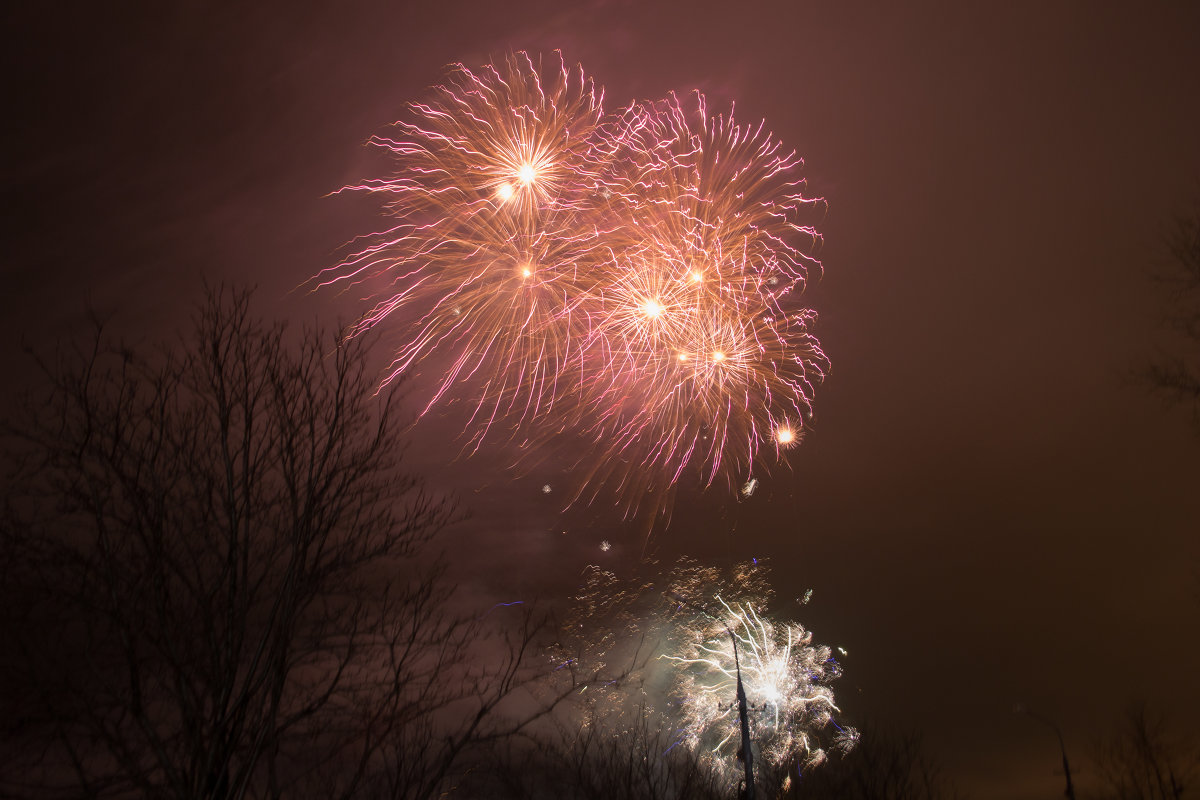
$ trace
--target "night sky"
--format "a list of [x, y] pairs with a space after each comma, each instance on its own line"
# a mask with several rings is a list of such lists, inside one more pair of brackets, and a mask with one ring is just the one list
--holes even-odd
[[379, 171], [384, 162], [363, 145], [458, 61], [475, 66], [513, 49], [562, 52], [606, 88], [606, 109], [696, 88], [746, 121], [759, 119], [805, 158], [809, 190], [828, 199], [822, 276], [805, 295], [834, 368], [817, 393], [815, 424], [783, 470], [743, 504], [719, 491], [682, 495], [671, 526], [648, 541], [602, 503], [558, 515], [559, 465], [548, 463], [521, 477], [503, 469], [503, 451], [462, 463], [445, 460], [454, 421], [435, 418], [418, 427], [416, 461], [436, 488], [456, 493], [475, 517], [453, 534], [478, 555], [458, 564], [464, 595], [489, 600], [555, 598], [589, 561], [629, 571], [646, 552], [668, 561], [683, 553], [713, 564], [768, 557], [780, 599], [815, 593], [795, 614], [821, 641], [846, 647], [845, 675], [835, 687], [848, 718], [916, 728], [958, 787], [978, 799], [1059, 797], [1063, 783], [1054, 733], [1012, 709], [1020, 701], [1057, 721], [1085, 782], [1087, 745], [1134, 701], [1147, 700], [1182, 725], [1200, 715], [1200, 464], [1200, 440], [1185, 410], [1169, 408], [1131, 377], [1167, 340], [1164, 293], [1150, 276], [1165, 261], [1164, 235], [1195, 196], [1200, 176], [1200, 7], [1197, 3], [539, 3], [373, 2], [304, 8], [292, 3], [91, 5], [5, 12], [4, 247], [0, 363], [15, 391], [31, 374], [21, 343], [39, 346], [80, 331], [90, 304], [135, 342], [167, 340], [192, 311], [205, 280], [255, 283], [260, 312], [298, 322], [349, 320], [363, 307], [354, 297], [291, 290], [336, 260], [342, 243], [381, 225], [374, 200], [328, 193]]

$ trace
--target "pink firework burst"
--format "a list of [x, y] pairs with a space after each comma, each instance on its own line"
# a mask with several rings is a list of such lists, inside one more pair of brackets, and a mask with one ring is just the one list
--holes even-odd
[[798, 172], [803, 163], [762, 126], [739, 125], [730, 114], [711, 115], [702, 95], [636, 104], [605, 117], [601, 91], [579, 70], [518, 53], [475, 71], [458, 64], [430, 101], [413, 105], [391, 134], [370, 140], [393, 157], [394, 173], [346, 189], [380, 194], [395, 225], [363, 239], [347, 258], [314, 279], [319, 286], [373, 286], [374, 304], [351, 332], [360, 333], [386, 320], [405, 332], [383, 384], [422, 365], [439, 367], [426, 410], [438, 403], [468, 402], [465, 436], [476, 448], [489, 434], [520, 444], [525, 452], [549, 453], [559, 441], [571, 440], [578, 480], [570, 500], [608, 490], [631, 512], [658, 486], [655, 504], [669, 503], [670, 489], [692, 468], [704, 485], [740, 486], [798, 441], [811, 414], [814, 385], [823, 377], [828, 362], [811, 330], [816, 314], [798, 303], [821, 240], [811, 222], [823, 211], [823, 200], [807, 196]]

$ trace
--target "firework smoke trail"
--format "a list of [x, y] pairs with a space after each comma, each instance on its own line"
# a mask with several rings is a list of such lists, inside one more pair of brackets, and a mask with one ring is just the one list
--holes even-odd
[[429, 103], [415, 103], [391, 136], [371, 139], [394, 158], [395, 174], [346, 189], [381, 194], [397, 225], [363, 240], [344, 261], [314, 279], [319, 286], [367, 286], [379, 299], [351, 333], [394, 319], [408, 330], [383, 383], [431, 362], [447, 364], [425, 410], [439, 402], [471, 404], [465, 435], [474, 448], [489, 435], [519, 444], [523, 452], [544, 455], [573, 435], [588, 444], [572, 453], [580, 480], [567, 502], [609, 491], [629, 515], [657, 488], [653, 503], [663, 504], [688, 469], [697, 470], [703, 485], [740, 486], [800, 439], [810, 415], [814, 385], [823, 378], [828, 363], [811, 331], [816, 314], [796, 303], [810, 273], [821, 267], [812, 254], [820, 240], [810, 221], [822, 212], [823, 201], [807, 197], [797, 174], [802, 162], [760, 125], [741, 126], [730, 115], [711, 115], [702, 95], [634, 104], [606, 118], [599, 92], [579, 69], [567, 70], [560, 55], [551, 69], [521, 52], [476, 71], [457, 65]]

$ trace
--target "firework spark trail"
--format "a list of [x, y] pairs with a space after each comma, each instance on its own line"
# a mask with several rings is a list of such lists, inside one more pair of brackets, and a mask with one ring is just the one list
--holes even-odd
[[629, 513], [658, 485], [660, 504], [687, 469], [697, 468], [703, 483], [739, 487], [765, 466], [762, 453], [780, 454], [799, 440], [810, 414], [813, 389], [828, 363], [811, 331], [816, 314], [796, 304], [810, 272], [821, 268], [812, 253], [821, 239], [808, 221], [823, 210], [823, 201], [806, 196], [798, 172], [803, 163], [760, 125], [741, 126], [729, 115], [711, 115], [701, 94], [632, 105], [605, 117], [602, 90], [559, 57], [550, 68], [520, 52], [475, 72], [459, 64], [429, 102], [413, 104], [392, 135], [370, 140], [394, 158], [395, 174], [346, 188], [381, 195], [398, 224], [363, 241], [344, 261], [313, 279], [319, 287], [367, 285], [377, 301], [351, 334], [395, 318], [409, 330], [382, 382], [389, 383], [435, 355], [447, 365], [426, 407], [457, 400], [473, 406], [464, 435], [475, 449], [489, 436], [506, 436], [529, 452], [548, 452], [565, 430], [591, 443], [575, 466], [585, 476], [567, 502], [606, 487]]

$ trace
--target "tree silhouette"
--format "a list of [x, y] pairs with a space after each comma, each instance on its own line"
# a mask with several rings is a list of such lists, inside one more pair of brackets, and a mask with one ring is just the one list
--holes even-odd
[[914, 733], [895, 733], [868, 724], [861, 728], [855, 748], [843, 756], [830, 759], [819, 767], [808, 771], [798, 780], [790, 781], [786, 796], [809, 800], [930, 800], [949, 800], [959, 795], [942, 774], [939, 767], [926, 753], [919, 735]]
[[1200, 428], [1200, 199], [1197, 199], [1188, 212], [1177, 217], [1167, 237], [1168, 267], [1159, 277], [1169, 290], [1170, 298], [1169, 325], [1178, 335], [1177, 340], [1167, 352], [1151, 362], [1145, 370], [1145, 376], [1153, 387], [1170, 400], [1191, 407], [1194, 422]]
[[436, 795], [470, 746], [518, 730], [566, 694], [569, 686], [519, 705], [515, 718], [501, 708], [533, 682], [528, 663], [539, 627], [530, 616], [507, 641], [489, 637], [481, 620], [448, 609], [452, 588], [429, 545], [455, 512], [405, 472], [394, 395], [376, 396], [363, 344], [309, 331], [296, 335], [251, 317], [248, 292], [212, 290], [197, 314], [192, 337], [154, 354], [110, 343], [99, 330], [90, 346], [42, 363], [49, 388], [8, 431], [15, 468], [2, 533], [6, 606], [4, 680], [14, 710], [5, 728], [7, 757], [0, 761], [0, 794], [214, 798], [366, 795], [421, 798]]
[[478, 778], [466, 786], [466, 796], [499, 800], [713, 800], [730, 796], [719, 778], [685, 746], [672, 746], [678, 736], [660, 717], [641, 705], [623, 713], [602, 713], [593, 705], [577, 718], [560, 718], [527, 737], [510, 742], [477, 771]]
[[1108, 800], [1178, 800], [1193, 783], [1200, 763], [1200, 752], [1194, 739], [1173, 737], [1170, 733], [1163, 717], [1152, 713], [1142, 704], [1129, 710], [1113, 734], [1101, 740], [1095, 748], [1094, 759], [1103, 788], [1100, 796]]

